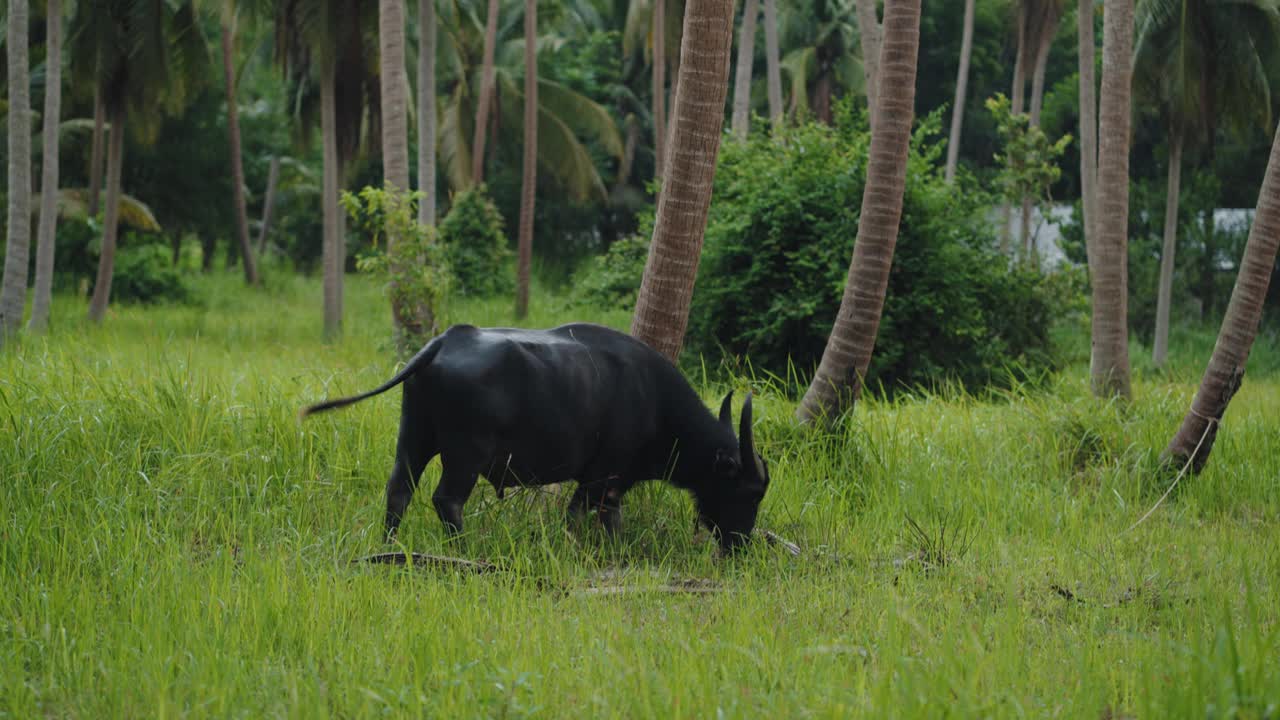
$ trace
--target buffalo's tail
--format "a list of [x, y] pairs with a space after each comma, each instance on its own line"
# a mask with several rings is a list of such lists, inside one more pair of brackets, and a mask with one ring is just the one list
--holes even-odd
[[405, 381], [410, 376], [430, 364], [440, 350], [440, 338], [437, 337], [430, 342], [412, 358], [407, 362], [403, 369], [393, 377], [378, 387], [366, 392], [352, 396], [330, 400], [312, 405], [304, 408], [299, 412], [299, 419], [304, 419], [312, 414], [339, 408], [353, 404], [385, 392]]

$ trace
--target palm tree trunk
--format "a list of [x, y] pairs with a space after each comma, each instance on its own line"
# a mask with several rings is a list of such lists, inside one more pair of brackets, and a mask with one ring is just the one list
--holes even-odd
[[424, 195], [420, 200], [418, 215], [419, 224], [435, 226], [436, 198], [436, 82], [435, 73], [436, 31], [435, 0], [419, 0], [419, 22], [418, 161], [419, 189]]
[[341, 238], [342, 228], [338, 202], [339, 184], [339, 161], [336, 132], [335, 67], [330, 63], [322, 63], [321, 80], [321, 126], [323, 153], [322, 221], [323, 227], [322, 262], [323, 267], [324, 333], [326, 340], [336, 340], [342, 334], [342, 289], [344, 262]]
[[35, 289], [32, 312], [27, 330], [34, 332], [43, 331], [47, 326], [51, 302], [51, 288], [54, 263], [54, 250], [56, 233], [59, 166], [59, 128], [61, 97], [61, 29], [62, 17], [61, 0], [48, 0], [46, 18], [46, 79], [42, 137], [42, 164], [41, 195], [36, 262]]
[[1153, 346], [1153, 363], [1157, 368], [1163, 365], [1167, 357], [1171, 295], [1176, 245], [1178, 208], [1180, 187], [1180, 171], [1183, 140], [1181, 132], [1171, 129], [1168, 165], [1168, 175], [1164, 235], [1159, 277], [1155, 331]]
[[652, 242], [631, 327], [632, 334], [674, 361], [682, 347], [708, 212], [723, 123], [733, 31], [734, 0], [689, 0], [685, 13], [680, 72], [667, 177], [659, 197]]
[[[1028, 36], [1026, 24], [1027, 10], [1024, 2], [1019, 2], [1017, 16], [1017, 44], [1011, 94], [1011, 115], [1017, 115], [1023, 112], [1026, 78], [1025, 57], [1027, 53]], [[1000, 244], [1001, 252], [1007, 254], [1011, 253], [1012, 231], [1011, 223], [1012, 215], [1012, 205], [1007, 199], [1002, 205], [1001, 212]]]
[[1215, 441], [1220, 422], [1232, 397], [1240, 387], [1249, 353], [1257, 332], [1280, 240], [1280, 130], [1274, 139], [1269, 161], [1260, 192], [1255, 215], [1226, 314], [1212, 355], [1190, 409], [1164, 455], [1180, 465], [1190, 460], [1195, 473], [1203, 469]]
[[950, 133], [945, 171], [945, 179], [947, 183], [953, 183], [956, 173], [966, 99], [968, 77], [971, 58], [975, 9], [975, 0], [966, 0], [962, 34], [962, 41]]
[[832, 420], [857, 400], [872, 356], [886, 292], [901, 216], [908, 152], [911, 134], [919, 42], [920, 0], [887, 0], [885, 10], [881, 91], [876, 106], [859, 227], [842, 301], [819, 367], [797, 411], [797, 418], [805, 422], [820, 418]]
[[234, 36], [233, 20], [224, 20], [221, 27], [221, 44], [226, 96], [229, 139], [231, 159], [232, 191], [237, 235], [246, 283], [250, 285], [259, 284], [254, 257], [252, 253], [249, 235], [246, 202], [244, 194], [244, 177], [240, 131], [238, 120], [238, 103], [236, 98], [235, 77], [233, 54]]
[[126, 111], [123, 102], [111, 112], [106, 165], [106, 201], [102, 241], [97, 274], [88, 311], [89, 321], [101, 324], [109, 304], [118, 234], [120, 198]]
[[[1032, 79], [1032, 92], [1029, 111], [1030, 127], [1039, 127], [1043, 102], [1046, 70], [1053, 39], [1059, 19], [1056, 14], [1044, 18], [1044, 26], [1038, 29], [1037, 36], [1036, 58]], [[1033, 205], [1030, 195], [1023, 197], [1020, 236], [1020, 245], [1024, 248], [1025, 257], [1033, 266], [1038, 268], [1038, 258], [1030, 230]]]
[[784, 111], [782, 96], [780, 73], [780, 52], [779, 48], [776, 0], [764, 0], [767, 82], [770, 119], [775, 128], [782, 123]]
[[105, 110], [101, 96], [101, 90], [95, 82], [94, 95], [94, 125], [91, 140], [91, 151], [88, 171], [89, 181], [88, 216], [96, 218], [99, 207], [99, 200], [103, 170], [103, 141], [105, 129]]
[[745, 140], [749, 132], [752, 67], [754, 59], [754, 40], [758, 12], [758, 0], [745, 0], [739, 38], [732, 118], [732, 132], [737, 138]]
[[1096, 98], [1094, 26], [1093, 0], [1080, 0], [1078, 9], [1079, 89], [1082, 207], [1086, 249], [1091, 273], [1094, 265], [1094, 248], [1096, 232], [1097, 133], [1098, 129]]
[[882, 29], [877, 19], [876, 0], [855, 0], [856, 17], [860, 35], [864, 75], [865, 89], [873, 125], [879, 89], [880, 68], [882, 37]]
[[273, 217], [273, 211], [276, 191], [279, 177], [280, 163], [280, 156], [272, 156], [269, 167], [268, 179], [264, 197], [263, 213], [257, 246], [257, 252], [259, 259], [263, 256]]
[[[384, 175], [384, 184], [406, 194], [410, 191], [408, 135], [408, 85], [405, 67], [405, 21], [404, 0], [379, 0], [379, 34], [381, 137]], [[387, 250], [390, 261], [394, 264], [390, 295], [393, 327], [400, 351], [406, 353], [416, 351], [434, 328], [433, 308], [426, 304], [414, 304], [405, 300], [395, 277], [405, 273], [405, 263], [421, 263], [421, 258], [408, 258], [398, 245], [404, 240], [393, 233], [387, 233]]]
[[665, 0], [654, 0], [652, 15], [652, 111], [654, 129], [655, 179], [662, 180], [664, 173], [666, 137], [665, 80]]
[[31, 152], [28, 41], [28, 0], [9, 0], [7, 21], [8, 113], [8, 192], [6, 248], [3, 279], [0, 283], [0, 348], [7, 338], [19, 330], [25, 308], [30, 246]]
[[1101, 397], [1129, 397], [1131, 393], [1128, 348], [1127, 305], [1127, 239], [1129, 176], [1129, 145], [1131, 90], [1131, 62], [1133, 31], [1133, 0], [1108, 0], [1104, 17], [1104, 59], [1101, 96], [1097, 234], [1096, 269], [1092, 278], [1092, 336], [1091, 373], [1093, 393]]
[[495, 90], [495, 52], [499, 6], [498, 0], [489, 0], [483, 51], [481, 88], [478, 100], [473, 139], [472, 180], [477, 186], [484, 180], [484, 169], [485, 133], [489, 123], [490, 110]]
[[516, 308], [516, 318], [524, 319], [528, 311], [530, 284], [530, 274], [537, 173], [537, 112], [538, 108], [536, 43], [537, 37], [537, 0], [525, 0], [525, 24], [524, 137], [521, 202], [519, 220]]

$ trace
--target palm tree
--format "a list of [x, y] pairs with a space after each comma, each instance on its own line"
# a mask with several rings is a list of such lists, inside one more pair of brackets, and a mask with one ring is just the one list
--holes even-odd
[[102, 0], [98, 2], [78, 4], [68, 36], [71, 40], [72, 84], [95, 86], [110, 128], [107, 144], [105, 217], [98, 269], [87, 315], [92, 322], [101, 322], [109, 303], [121, 210], [124, 135], [127, 127], [142, 143], [154, 141], [164, 117], [182, 112], [205, 78], [208, 50], [198, 30], [197, 12], [192, 0], [170, 3], [138, 3], [131, 0]]
[[1194, 471], [1199, 472], [1206, 463], [1228, 404], [1241, 385], [1249, 353], [1257, 332], [1280, 241], [1280, 128], [1274, 139], [1255, 214], [1236, 281], [1214, 350], [1189, 411], [1165, 452], [1166, 457], [1180, 465], [1190, 462]]
[[1107, 0], [1104, 17], [1103, 65], [1099, 134], [1098, 209], [1095, 266], [1091, 279], [1092, 299], [1091, 383], [1094, 394], [1101, 397], [1118, 396], [1126, 399], [1131, 395], [1128, 348], [1127, 305], [1127, 235], [1129, 180], [1129, 141], [1131, 94], [1131, 52], [1133, 36], [1133, 0]]
[[[387, 186], [406, 193], [410, 191], [409, 173], [408, 118], [409, 91], [405, 65], [405, 23], [404, 0], [379, 0], [379, 71], [381, 114], [381, 137], [384, 181]], [[429, 304], [411, 305], [392, 287], [391, 304], [394, 331], [402, 352], [416, 351], [423, 342], [435, 333], [435, 312]], [[387, 254], [399, 268], [406, 260], [394, 247], [402, 239], [389, 234], [387, 238]]]
[[782, 122], [784, 109], [782, 103], [780, 68], [780, 54], [778, 38], [777, 0], [764, 0], [767, 84], [770, 120], [776, 126]]
[[10, 0], [7, 22], [8, 108], [8, 194], [7, 239], [3, 279], [0, 289], [0, 348], [8, 337], [18, 331], [24, 313], [30, 245], [30, 223], [31, 157], [28, 40], [28, 0]]
[[1167, 354], [1170, 310], [1176, 241], [1182, 152], [1188, 144], [1200, 145], [1212, 152], [1218, 125], [1225, 123], [1240, 134], [1255, 126], [1266, 128], [1270, 125], [1270, 89], [1266, 70], [1268, 58], [1264, 49], [1272, 45], [1279, 17], [1276, 0], [1259, 0], [1249, 3], [1225, 2], [1221, 0], [1145, 0], [1139, 7], [1138, 29], [1134, 58], [1137, 81], [1134, 85], [1144, 106], [1157, 108], [1167, 130], [1168, 153], [1166, 210], [1160, 270], [1153, 354], [1154, 365], [1162, 366]]
[[750, 98], [752, 67], [754, 60], [754, 40], [758, 11], [758, 0], [746, 0], [744, 8], [740, 31], [734, 93], [732, 123], [731, 127], [734, 135], [740, 139], [745, 139], [749, 133], [750, 111]]
[[674, 124], [663, 189], [659, 196], [651, 245], [632, 322], [630, 333], [674, 361], [682, 346], [709, 207], [723, 121], [733, 29], [734, 0], [689, 0], [685, 13], [678, 91], [675, 100]]
[[865, 91], [873, 123], [879, 87], [882, 35], [883, 31], [877, 19], [876, 0], [855, 0], [858, 26], [861, 44], [861, 52]]
[[375, 69], [378, 50], [368, 42], [376, 33], [374, 6], [345, 0], [277, 0], [274, 4], [275, 56], [289, 83], [292, 103], [298, 110], [294, 130], [306, 141], [318, 121], [322, 136], [323, 178], [321, 186], [324, 336], [332, 341], [342, 333], [343, 297], [343, 276], [346, 256], [344, 219], [338, 203], [345, 169], [366, 140], [366, 128], [378, 126], [379, 103], [370, 101], [380, 93]]
[[42, 138], [42, 158], [41, 203], [38, 234], [34, 300], [28, 331], [42, 332], [47, 327], [50, 308], [56, 231], [59, 166], [59, 125], [61, 109], [61, 31], [62, 15], [61, 0], [48, 0], [46, 16], [46, 75]]
[[913, 115], [920, 22], [920, 0], [886, 0], [880, 84], [876, 107], [858, 232], [841, 306], [818, 369], [796, 413], [802, 422], [820, 418], [832, 420], [857, 400], [869, 365], [879, 325], [900, 222]]
[[522, 189], [519, 223], [516, 301], [516, 317], [522, 319], [527, 315], [528, 308], [537, 168], [538, 116], [537, 57], [537, 0], [526, 0], [524, 24], [524, 63], [525, 69], [524, 92], [524, 127]]
[[948, 183], [953, 182], [958, 164], [958, 156], [966, 97], [969, 68], [971, 58], [975, 7], [975, 0], [966, 0], [962, 33], [962, 41], [950, 133], [945, 170], [945, 178]]
[[783, 34], [786, 46], [792, 48], [784, 57], [781, 64], [789, 76], [791, 93], [790, 102], [791, 112], [800, 113], [811, 109], [819, 121], [830, 123], [833, 100], [839, 94], [862, 91], [864, 64], [860, 62], [854, 50], [858, 30], [853, 8], [847, 0], [809, 0], [808, 6], [784, 16]]
[[244, 192], [244, 177], [234, 62], [234, 48], [236, 28], [236, 14], [233, 0], [226, 0], [221, 10], [220, 35], [225, 91], [227, 99], [227, 117], [231, 163], [233, 207], [236, 231], [247, 285], [255, 285], [259, 283], [254, 256], [251, 250], [246, 203]]
[[1086, 251], [1090, 272], [1093, 272], [1096, 216], [1097, 148], [1098, 117], [1097, 112], [1095, 72], [1096, 53], [1093, 0], [1080, 0], [1077, 13], [1080, 135], [1080, 164], [1083, 221]]
[[497, 35], [497, 26], [499, 7], [499, 0], [489, 0], [487, 20], [485, 27], [482, 73], [482, 80], [479, 93], [474, 131], [471, 179], [476, 184], [483, 182], [484, 158], [486, 132], [489, 128], [489, 114], [494, 95], [494, 75], [495, 71], [494, 58]]
[[419, 205], [418, 220], [422, 225], [434, 226], [436, 206], [436, 75], [435, 63], [436, 57], [436, 23], [435, 0], [419, 0], [418, 9], [419, 17], [418, 114], [418, 165], [419, 189], [423, 194]]
[[[607, 198], [606, 187], [583, 139], [594, 138], [612, 157], [621, 158], [624, 152], [621, 136], [607, 109], [562, 84], [545, 78], [537, 78], [538, 104], [538, 168], [574, 201]], [[440, 129], [440, 161], [450, 184], [456, 190], [472, 187], [473, 134], [467, 122], [474, 117], [477, 99], [468, 81], [476, 76], [481, 65], [483, 26], [461, 3], [450, 3], [441, 9], [441, 53], [449, 67], [452, 85], [447, 91]], [[519, 79], [527, 48], [517, 27], [503, 27], [500, 32], [495, 53], [494, 84], [498, 116], [490, 126], [499, 128], [492, 141], [510, 148], [522, 144], [524, 90]], [[519, 12], [511, 16], [519, 20]]]

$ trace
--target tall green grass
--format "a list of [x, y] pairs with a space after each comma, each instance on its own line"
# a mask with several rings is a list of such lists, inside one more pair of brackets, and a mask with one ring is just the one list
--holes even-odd
[[[1268, 372], [1252, 373], [1233, 402], [1206, 473], [1188, 480], [1146, 523], [1124, 532], [1166, 488], [1157, 457], [1191, 399], [1195, 371], [1140, 372], [1128, 408], [1093, 400], [1079, 366], [1042, 385], [981, 400], [953, 391], [866, 401], [835, 434], [816, 434], [791, 424], [792, 402], [758, 382], [758, 440], [774, 475], [760, 523], [804, 546], [798, 559], [763, 545], [730, 562], [717, 559], [683, 494], [654, 482], [627, 496], [621, 539], [565, 524], [565, 496], [525, 490], [499, 500], [483, 482], [467, 506], [467, 534], [448, 542], [426, 498], [439, 472], [434, 462], [401, 532], [406, 549], [498, 561], [509, 571], [485, 576], [351, 564], [360, 555], [381, 550], [382, 490], [390, 465], [399, 410], [394, 394], [299, 424], [295, 412], [309, 401], [374, 386], [393, 372], [387, 305], [371, 282], [349, 278], [346, 334], [339, 344], [321, 344], [320, 291], [315, 281], [277, 276], [266, 291], [246, 291], [230, 276], [203, 280], [197, 307], [117, 308], [101, 329], [83, 325], [78, 300], [58, 298], [53, 333], [0, 355], [0, 716], [121, 717], [152, 716], [754, 717], [849, 716], [1275, 717], [1280, 711], [1280, 533], [1275, 532], [1280, 501], [1280, 382]], [[625, 312], [585, 317], [542, 292], [527, 324], [541, 327], [578, 317], [626, 328]], [[455, 304], [450, 320], [509, 325], [509, 302]], [[973, 538], [926, 559], [906, 516], [936, 538], [943, 526]], [[666, 582], [689, 578], [710, 580], [718, 593], [662, 593]], [[607, 570], [636, 592], [592, 594]], [[729, 387], [703, 387], [709, 405]]]

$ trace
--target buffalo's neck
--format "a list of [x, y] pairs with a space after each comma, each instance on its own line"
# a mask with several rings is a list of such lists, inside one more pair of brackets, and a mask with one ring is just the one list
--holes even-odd
[[717, 450], [732, 449], [735, 440], [731, 430], [724, 427], [694, 396], [694, 402], [677, 406], [669, 419], [672, 435], [670, 439], [672, 450], [668, 463], [668, 476], [672, 484], [682, 488], [696, 491], [709, 480], [714, 468]]

